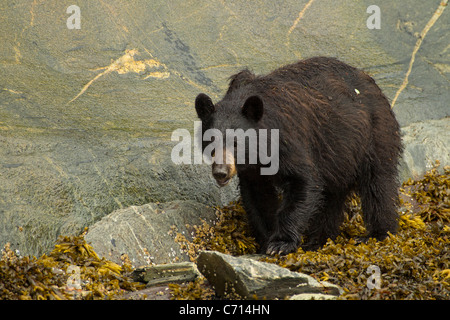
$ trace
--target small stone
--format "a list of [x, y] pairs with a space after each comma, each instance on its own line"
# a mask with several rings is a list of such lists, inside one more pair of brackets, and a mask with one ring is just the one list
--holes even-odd
[[321, 293], [315, 294], [305, 293], [303, 294], [297, 294], [290, 297], [289, 300], [336, 300], [337, 298], [337, 296], [325, 294], [319, 294]]
[[175, 263], [158, 265], [142, 267], [137, 269], [133, 271], [132, 276], [133, 280], [136, 281], [147, 283], [147, 287], [158, 286], [169, 283], [181, 283], [185, 282], [194, 281], [200, 274], [195, 264], [190, 262], [183, 262], [181, 263]]

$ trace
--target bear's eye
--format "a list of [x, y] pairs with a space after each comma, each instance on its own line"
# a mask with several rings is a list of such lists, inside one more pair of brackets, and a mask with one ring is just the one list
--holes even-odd
[[[212, 135], [210, 144], [213, 144], [215, 142], [216, 138], [217, 137], [213, 136]], [[211, 154], [212, 159], [215, 155], [215, 149], [212, 149]]]

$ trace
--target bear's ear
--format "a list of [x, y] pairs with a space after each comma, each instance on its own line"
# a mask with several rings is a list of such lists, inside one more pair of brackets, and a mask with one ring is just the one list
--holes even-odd
[[250, 96], [245, 102], [242, 108], [242, 113], [246, 118], [255, 122], [257, 122], [262, 118], [264, 111], [263, 103], [262, 99], [258, 96]]
[[195, 108], [198, 116], [202, 121], [208, 118], [215, 110], [214, 105], [210, 97], [204, 93], [200, 93], [196, 98], [195, 103]]

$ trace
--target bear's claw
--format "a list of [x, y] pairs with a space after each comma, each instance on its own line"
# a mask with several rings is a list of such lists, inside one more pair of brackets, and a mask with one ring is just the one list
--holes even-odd
[[296, 251], [298, 247], [297, 243], [293, 241], [273, 241], [269, 243], [267, 247], [266, 254], [270, 255], [274, 255], [276, 254], [281, 255], [285, 255]]

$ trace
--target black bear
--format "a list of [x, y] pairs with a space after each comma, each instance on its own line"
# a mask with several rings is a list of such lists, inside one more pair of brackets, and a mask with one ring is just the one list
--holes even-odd
[[[368, 232], [367, 236], [382, 240], [389, 232], [395, 233], [398, 225], [398, 216], [396, 211], [397, 187], [397, 166], [402, 147], [398, 124], [387, 99], [373, 79], [365, 73], [334, 58], [322, 57], [313, 57], [280, 68], [267, 75], [257, 76], [248, 70], [244, 70], [230, 77], [229, 88], [221, 101], [215, 104], [206, 94], [198, 94], [195, 103], [196, 112], [201, 121], [203, 135], [209, 128], [221, 132], [224, 140], [228, 129], [241, 129], [247, 132], [253, 128], [261, 139], [261, 129], [278, 130], [277, 140], [266, 133], [263, 138], [268, 140], [268, 149], [277, 152], [277, 171], [273, 174], [262, 174], [261, 169], [268, 166], [259, 159], [251, 163], [247, 145], [245, 161], [236, 162], [236, 143], [223, 141], [220, 156], [213, 152], [212, 174], [220, 186], [226, 185], [235, 173], [239, 178], [242, 201], [255, 237], [263, 252], [284, 254], [295, 251], [300, 245], [308, 250], [316, 249], [337, 236], [343, 219], [344, 204], [347, 197], [352, 191], [359, 193], [362, 203], [363, 219]], [[215, 139], [217, 135], [203, 142], [203, 150]], [[245, 138], [249, 141], [250, 133]]]

